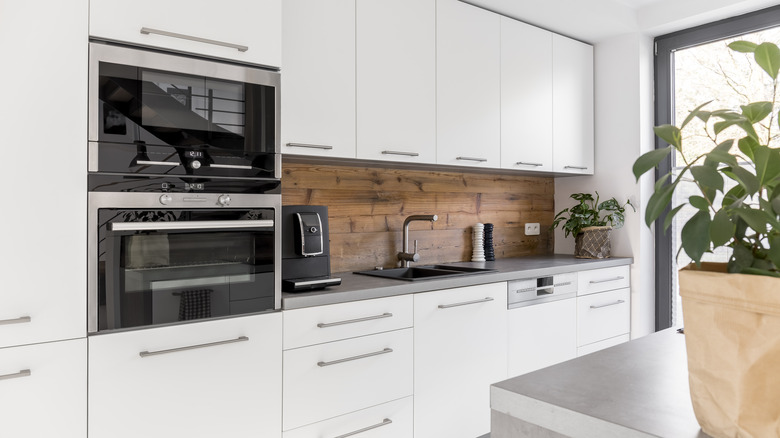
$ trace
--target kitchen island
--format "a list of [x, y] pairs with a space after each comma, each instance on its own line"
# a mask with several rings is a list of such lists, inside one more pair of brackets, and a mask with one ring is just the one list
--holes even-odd
[[553, 366], [491, 385], [491, 438], [544, 437], [655, 437], [700, 438], [708, 437], [700, 428], [694, 416], [690, 400], [684, 336], [671, 328], [645, 337]]

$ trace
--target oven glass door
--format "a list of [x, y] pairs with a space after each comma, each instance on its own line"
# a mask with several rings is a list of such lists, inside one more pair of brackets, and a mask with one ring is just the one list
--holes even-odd
[[241, 209], [151, 210], [99, 209], [98, 214], [99, 225], [98, 234], [98, 330], [107, 330], [163, 324], [270, 310], [274, 309], [274, 209]]

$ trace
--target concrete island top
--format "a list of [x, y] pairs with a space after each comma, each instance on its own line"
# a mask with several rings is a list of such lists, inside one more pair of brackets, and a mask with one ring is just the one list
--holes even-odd
[[[407, 281], [374, 277], [347, 272], [333, 273], [332, 277], [342, 278], [342, 285], [329, 287], [324, 290], [282, 294], [282, 310], [286, 310], [400, 295], [498, 282], [553, 275], [562, 273], [627, 265], [634, 263], [631, 257], [617, 257], [602, 259], [580, 259], [570, 255], [561, 255], [534, 256], [504, 259], [487, 262], [468, 262], [450, 263], [454, 265], [494, 269], [497, 271], [449, 278], [435, 278], [413, 281]], [[421, 266], [426, 265], [424, 260], [412, 266]]]

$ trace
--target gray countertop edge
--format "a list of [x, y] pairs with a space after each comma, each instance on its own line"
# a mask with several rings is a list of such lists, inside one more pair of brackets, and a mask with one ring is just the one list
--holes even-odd
[[[618, 257], [603, 259], [577, 259], [573, 255], [556, 255], [535, 256], [501, 259], [489, 262], [467, 262], [447, 263], [454, 265], [497, 269], [496, 271], [443, 279], [431, 279], [415, 281], [407, 281], [374, 277], [347, 272], [335, 273], [331, 276], [342, 278], [342, 284], [317, 291], [282, 294], [282, 310], [287, 310], [394, 296], [499, 282], [546, 276], [577, 271], [628, 265], [633, 264], [633, 257]], [[422, 262], [416, 265], [426, 265]]]

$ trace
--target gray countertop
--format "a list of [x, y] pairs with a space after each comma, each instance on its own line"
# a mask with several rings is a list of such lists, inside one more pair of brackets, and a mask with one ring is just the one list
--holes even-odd
[[318, 291], [282, 294], [282, 309], [286, 310], [407, 294], [498, 282], [552, 275], [576, 271], [626, 265], [631, 264], [634, 260], [629, 257], [617, 257], [605, 259], [579, 259], [569, 255], [549, 255], [502, 259], [490, 262], [469, 262], [451, 263], [455, 265], [492, 268], [497, 271], [443, 279], [431, 279], [408, 281], [380, 278], [346, 272], [331, 275], [342, 278], [342, 284]]
[[[565, 436], [582, 437], [653, 437], [697, 438], [708, 437], [700, 428], [695, 419], [690, 400], [684, 335], [676, 333], [673, 328], [547, 368], [491, 385], [491, 410]], [[519, 436], [515, 433], [504, 435], [506, 428], [498, 431], [495, 423], [490, 437]]]

